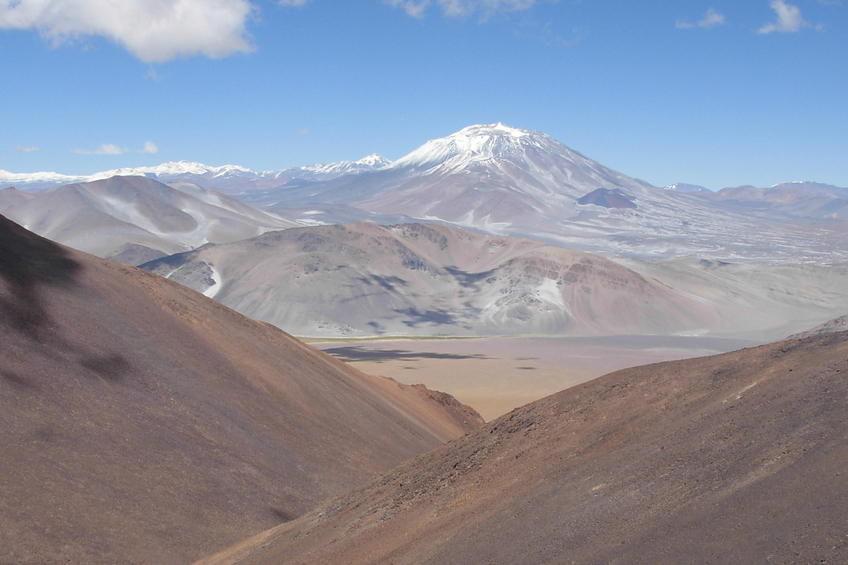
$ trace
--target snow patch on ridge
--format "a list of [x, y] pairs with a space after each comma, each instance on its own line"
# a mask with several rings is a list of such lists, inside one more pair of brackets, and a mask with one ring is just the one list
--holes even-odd
[[563, 310], [567, 310], [563, 298], [556, 280], [548, 278], [545, 278], [537, 290], [539, 299], [543, 302]]
[[218, 293], [221, 289], [222, 285], [222, 279], [220, 274], [211, 264], [207, 263], [212, 272], [211, 276], [214, 282], [214, 284], [204, 291], [203, 295], [210, 298], [214, 298]]

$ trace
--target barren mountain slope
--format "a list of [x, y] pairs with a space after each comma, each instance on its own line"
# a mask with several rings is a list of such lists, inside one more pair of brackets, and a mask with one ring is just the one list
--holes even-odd
[[188, 289], [141, 270], [92, 257], [40, 238], [0, 216], [0, 491], [0, 563], [186, 563], [247, 536], [300, 515], [325, 498], [342, 493], [382, 471], [472, 429], [480, 422], [472, 411], [439, 394], [362, 374], [271, 326], [248, 319]]
[[800, 339], [801, 338], [810, 337], [818, 335], [844, 331], [848, 331], [848, 315], [846, 315], [829, 321], [792, 337]]
[[788, 267], [724, 265], [711, 269], [692, 267], [686, 261], [651, 264], [624, 261], [623, 266], [599, 257], [523, 239], [485, 236], [440, 225], [409, 224], [385, 227], [361, 223], [344, 226], [323, 226], [270, 233], [249, 240], [195, 250], [145, 264], [144, 268], [189, 286], [250, 317], [267, 321], [295, 334], [313, 336], [400, 335], [518, 335], [709, 334], [738, 335], [762, 341], [761, 334], [778, 339], [848, 311], [848, 267]]
[[780, 213], [813, 218], [848, 219], [848, 189], [814, 182], [787, 182], [767, 188], [758, 188], [750, 186], [724, 188], [716, 193], [699, 193], [700, 196], [721, 204], [726, 208], [739, 210], [764, 209]]
[[190, 286], [248, 316], [269, 322], [299, 335], [470, 335], [549, 334], [590, 335], [641, 333], [671, 333], [719, 326], [722, 322], [712, 309], [605, 259], [527, 240], [484, 236], [446, 226], [411, 224], [388, 227], [359, 223], [346, 226], [323, 226], [270, 233], [248, 240], [201, 249], [144, 264], [144, 268]]
[[23, 203], [33, 198], [33, 195], [19, 190], [13, 187], [1, 189], [0, 192], [0, 212]]
[[648, 366], [618, 372], [538, 401], [489, 423], [485, 428], [404, 464], [377, 479], [294, 522], [281, 526], [198, 563], [251, 565], [320, 563], [469, 564], [601, 563], [605, 564], [750, 563], [847, 563], [848, 451], [848, 331], [710, 357]]
[[44, 237], [96, 255], [134, 264], [197, 247], [208, 242], [228, 242], [254, 236], [270, 229], [285, 229], [295, 224], [217, 193], [186, 183], [178, 183], [171, 187], [148, 178], [116, 176], [105, 180], [62, 186], [35, 194], [26, 200], [4, 209], [4, 215]]
[[667, 261], [647, 262], [620, 260], [619, 263], [682, 294], [711, 304], [725, 315], [726, 327], [735, 335], [763, 341], [779, 340], [848, 312], [848, 266], [823, 266], [792, 264], [762, 265], [713, 261], [686, 257]]

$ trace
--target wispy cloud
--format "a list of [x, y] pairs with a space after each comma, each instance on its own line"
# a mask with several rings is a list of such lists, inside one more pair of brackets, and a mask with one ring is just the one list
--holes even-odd
[[20, 146], [20, 145], [15, 147], [15, 151], [19, 153], [33, 153], [40, 152], [42, 148], [35, 146]]
[[585, 29], [578, 27], [573, 27], [571, 37], [566, 37], [554, 31], [551, 22], [544, 24], [541, 28], [541, 38], [544, 43], [551, 46], [566, 47], [572, 47], [578, 44], [582, 41], [585, 34]]
[[697, 26], [703, 29], [709, 29], [726, 24], [726, 20], [725, 15], [717, 11], [713, 8], [710, 8], [706, 13], [703, 18], [696, 23], [692, 23], [687, 20], [677, 20], [674, 25], [679, 29], [690, 29]]
[[310, 133], [310, 129], [308, 128], [303, 128], [299, 130], [295, 133], [299, 136], [303, 136], [306, 135]]
[[102, 36], [121, 45], [144, 62], [162, 62], [181, 57], [199, 55], [216, 58], [253, 50], [246, 29], [246, 22], [257, 10], [250, 0], [126, 0], [114, 1], [92, 0], [0, 0], [0, 29], [36, 30], [45, 38], [57, 45], [82, 36]]
[[103, 144], [94, 150], [82, 149], [73, 149], [72, 152], [78, 154], [101, 155], [119, 155], [127, 152], [114, 144]]
[[424, 14], [424, 10], [429, 6], [431, 0], [385, 0], [387, 4], [397, 8], [403, 8], [409, 16], [417, 18], [422, 18]]
[[305, 5], [309, 0], [277, 0], [280, 5], [287, 6], [297, 7]]
[[159, 150], [156, 144], [151, 141], [147, 141], [139, 152], [147, 154], [156, 154]]
[[[509, 12], [525, 10], [532, 8], [538, 0], [435, 0], [436, 3], [446, 17], [467, 17], [477, 13], [485, 17], [501, 12]], [[428, 7], [433, 4], [434, 0], [383, 0], [388, 4], [395, 7], [404, 9], [411, 17], [421, 18]]]
[[810, 27], [810, 24], [802, 18], [800, 9], [796, 6], [787, 4], [782, 0], [773, 0], [770, 5], [777, 15], [777, 20], [766, 24], [756, 31], [760, 34], [768, 34], [774, 32], [792, 33], [798, 32], [805, 27]]

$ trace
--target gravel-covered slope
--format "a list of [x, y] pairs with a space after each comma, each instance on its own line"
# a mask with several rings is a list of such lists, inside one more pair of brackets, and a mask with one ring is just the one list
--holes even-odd
[[40, 238], [0, 216], [0, 457], [0, 563], [184, 563], [304, 513], [329, 496], [338, 495], [410, 457], [429, 450], [478, 426], [481, 422], [475, 412], [433, 392], [362, 374], [271, 326], [248, 319], [188, 289], [144, 271], [89, 256]]
[[199, 562], [205, 565], [249, 565], [321, 563], [393, 564], [510, 564], [845, 563], [848, 559], [846, 528], [848, 448], [848, 331], [779, 343], [713, 357], [651, 365], [618, 372], [530, 404], [491, 422], [484, 428], [407, 463], [291, 524], [286, 524]]

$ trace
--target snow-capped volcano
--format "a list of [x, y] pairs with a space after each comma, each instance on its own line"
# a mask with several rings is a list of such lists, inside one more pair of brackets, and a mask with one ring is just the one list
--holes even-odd
[[510, 127], [500, 123], [488, 125], [472, 125], [446, 137], [429, 141], [417, 149], [393, 163], [391, 168], [402, 168], [411, 167], [425, 169], [440, 165], [460, 166], [470, 162], [515, 157], [521, 155], [529, 146], [541, 147], [546, 140], [554, 141], [542, 134], [533, 135], [528, 131]]
[[800, 230], [772, 217], [759, 217], [750, 210], [721, 209], [705, 198], [653, 186], [598, 163], [541, 132], [496, 123], [470, 126], [450, 135], [426, 143], [384, 168], [321, 182], [308, 182], [265, 193], [256, 203], [284, 216], [291, 210], [309, 210], [313, 220], [334, 224], [355, 219], [399, 217], [441, 222], [493, 234], [523, 236], [591, 252], [646, 258], [657, 258], [693, 254], [725, 259], [794, 260], [829, 262], [844, 260], [845, 254], [836, 243], [842, 232], [820, 238], [813, 230]]
[[[569, 197], [578, 198], [587, 192], [599, 188], [628, 188], [640, 190], [648, 184], [632, 179], [603, 166], [541, 132], [516, 128], [500, 123], [485, 125], [472, 125], [446, 137], [429, 141], [417, 149], [393, 163], [389, 169], [409, 169], [430, 174], [449, 173], [472, 170], [485, 170], [490, 177], [493, 173], [517, 183], [524, 183], [553, 194], [564, 191], [569, 192]], [[545, 189], [540, 184], [556, 185], [560, 189], [551, 191]]]
[[540, 132], [520, 129], [497, 123], [470, 126], [444, 138], [432, 140], [384, 168], [353, 177], [345, 177], [322, 183], [312, 183], [299, 189], [289, 189], [274, 195], [280, 208], [317, 203], [353, 206], [372, 213], [385, 214], [401, 214], [422, 219], [435, 219], [498, 233], [512, 225], [538, 223], [546, 217], [572, 216], [579, 211], [577, 199], [599, 188], [623, 190], [632, 196], [641, 196], [655, 189], [646, 183], [626, 176], [597, 163]]

